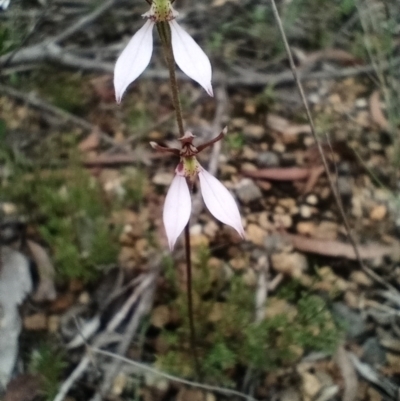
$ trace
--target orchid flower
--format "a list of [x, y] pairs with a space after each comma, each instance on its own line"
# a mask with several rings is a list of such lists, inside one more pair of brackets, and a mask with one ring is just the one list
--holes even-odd
[[180, 161], [175, 171], [175, 176], [168, 191], [165, 201], [163, 212], [163, 219], [170, 250], [172, 251], [177, 239], [187, 224], [189, 220], [191, 212], [191, 199], [190, 190], [193, 185], [197, 175], [200, 183], [200, 190], [205, 204], [212, 215], [218, 220], [234, 228], [243, 239], [244, 237], [244, 231], [239, 211], [236, 203], [233, 197], [224, 185], [202, 167], [199, 163], [196, 158], [197, 153], [221, 139], [227, 133], [226, 127], [217, 137], [205, 144], [195, 147], [193, 144], [194, 135], [188, 132], [180, 139], [182, 146], [181, 150], [163, 147], [153, 142], [150, 143], [154, 149], [175, 154], [180, 156]]
[[114, 72], [114, 84], [117, 102], [120, 103], [122, 96], [126, 89], [145, 69], [149, 64], [153, 49], [153, 29], [155, 24], [161, 25], [168, 21], [167, 29], [169, 30], [167, 36], [171, 42], [175, 61], [182, 71], [192, 79], [200, 84], [210, 96], [213, 96], [213, 90], [211, 84], [211, 77], [212, 75], [211, 64], [208, 57], [193, 39], [176, 21], [178, 12], [173, 9], [170, 0], [152, 0], [150, 11], [141, 16], [147, 19], [144, 25], [134, 35], [117, 60]]

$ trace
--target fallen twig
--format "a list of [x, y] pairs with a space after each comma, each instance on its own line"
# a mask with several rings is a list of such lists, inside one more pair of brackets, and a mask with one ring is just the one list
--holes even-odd
[[180, 378], [158, 370], [152, 367], [147, 365], [127, 358], [120, 355], [93, 347], [88, 347], [91, 352], [107, 356], [112, 358], [117, 359], [122, 362], [133, 366], [143, 371], [151, 372], [156, 375], [164, 378], [173, 382], [180, 383], [188, 386], [222, 394], [229, 396], [236, 396], [244, 399], [248, 401], [257, 401], [256, 399], [241, 392], [221, 387], [204, 384]]
[[354, 252], [354, 247], [350, 244], [337, 241], [323, 240], [316, 239], [300, 235], [286, 234], [295, 248], [303, 252], [313, 253], [331, 257], [342, 257], [351, 260], [357, 260], [359, 256], [362, 260], [380, 258], [386, 256], [395, 256], [398, 251], [399, 245], [395, 246], [386, 246], [374, 243], [366, 245], [358, 245], [358, 255]]

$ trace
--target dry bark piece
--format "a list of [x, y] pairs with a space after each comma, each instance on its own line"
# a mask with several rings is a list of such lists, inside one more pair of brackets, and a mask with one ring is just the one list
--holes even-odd
[[[288, 234], [288, 236], [295, 248], [303, 252], [308, 252], [326, 256], [337, 257], [343, 257], [352, 260], [356, 260], [357, 258], [352, 245], [337, 241], [329, 241], [314, 239], [305, 236]], [[372, 243], [368, 245], [359, 245], [358, 249], [361, 259], [374, 259], [386, 256], [390, 256], [397, 259], [398, 255], [397, 254], [399, 245], [387, 246], [381, 245], [377, 243]]]
[[310, 174], [310, 168], [291, 167], [289, 168], [278, 168], [260, 169], [252, 171], [248, 170], [242, 170], [243, 175], [253, 178], [259, 179], [263, 179], [281, 181], [290, 181], [305, 180], [309, 178]]
[[358, 380], [356, 372], [351, 360], [348, 355], [347, 351], [344, 348], [342, 344], [337, 350], [335, 357], [337, 365], [338, 365], [341, 372], [344, 383], [344, 388], [342, 400], [345, 401], [355, 401], [358, 391]]
[[370, 113], [372, 121], [380, 127], [378, 128], [380, 128], [385, 131], [389, 131], [390, 127], [390, 125], [383, 112], [382, 111], [380, 101], [380, 95], [379, 90], [375, 90], [370, 97], [369, 101]]
[[273, 114], [268, 114], [267, 119], [267, 125], [273, 130], [287, 135], [294, 136], [305, 133], [310, 135], [311, 131], [311, 128], [309, 124], [295, 124], [291, 123], [286, 119], [280, 116]]
[[100, 143], [100, 134], [98, 130], [95, 130], [87, 136], [84, 140], [79, 143], [78, 148], [80, 151], [84, 152], [88, 152], [94, 150], [95, 150], [99, 147]]
[[32, 297], [34, 301], [38, 302], [45, 301], [50, 301], [56, 299], [56, 291], [54, 283], [55, 275], [55, 271], [54, 267], [46, 250], [42, 246], [35, 242], [31, 240], [27, 240], [27, 244], [32, 258], [35, 262], [38, 270], [39, 278], [39, 284], [35, 292]]

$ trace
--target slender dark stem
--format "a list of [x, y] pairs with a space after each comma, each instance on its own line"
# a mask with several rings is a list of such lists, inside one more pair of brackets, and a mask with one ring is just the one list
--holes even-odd
[[170, 27], [168, 22], [161, 22], [157, 24], [158, 30], [163, 46], [164, 53], [169, 73], [170, 85], [172, 95], [172, 99], [175, 110], [176, 115], [176, 119], [178, 126], [180, 136], [184, 137], [184, 132], [182, 110], [179, 94], [179, 90], [176, 76], [175, 67], [175, 63], [172, 46], [171, 37]]
[[[161, 22], [156, 24], [163, 46], [166, 62], [168, 67], [173, 104], [175, 109], [176, 117], [180, 136], [184, 137], [184, 129], [181, 104], [180, 101], [178, 84], [175, 71], [175, 63], [172, 46], [171, 37], [171, 31], [168, 22]], [[190, 335], [190, 345], [193, 356], [195, 371], [199, 381], [202, 377], [199, 360], [196, 347], [196, 335], [194, 323], [193, 304], [192, 277], [191, 250], [189, 225], [189, 221], [185, 227], [185, 250], [186, 258], [187, 280], [187, 290], [188, 312]]]
[[194, 323], [193, 299], [192, 282], [192, 270], [191, 255], [190, 232], [189, 221], [185, 228], [184, 232], [185, 238], [185, 250], [186, 258], [187, 280], [187, 290], [188, 312], [189, 323], [190, 333], [190, 340], [194, 361], [196, 373], [200, 381], [202, 377], [199, 360], [196, 347], [196, 335]]

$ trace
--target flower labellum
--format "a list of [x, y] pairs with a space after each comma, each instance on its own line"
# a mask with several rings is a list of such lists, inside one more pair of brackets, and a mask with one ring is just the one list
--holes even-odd
[[196, 148], [192, 143], [194, 136], [188, 131], [181, 140], [182, 146], [181, 150], [162, 147], [151, 141], [152, 147], [158, 150], [175, 154], [180, 156], [180, 162], [175, 170], [176, 174], [168, 191], [164, 205], [163, 216], [163, 220], [168, 240], [170, 250], [172, 250], [175, 244], [177, 239], [189, 221], [191, 210], [191, 202], [189, 185], [192, 186], [197, 176], [199, 177], [200, 189], [204, 202], [211, 214], [218, 220], [234, 228], [243, 239], [245, 236], [240, 214], [236, 203], [230, 192], [226, 189], [224, 185], [202, 167], [198, 162], [195, 156], [198, 152], [211, 145], [222, 138], [227, 133], [225, 128], [218, 137]]
[[153, 48], [153, 29], [155, 24], [163, 22], [168, 22], [171, 36], [171, 41], [174, 58], [176, 63], [184, 73], [203, 87], [210, 96], [214, 96], [211, 81], [212, 75], [211, 64], [208, 57], [188, 33], [179, 25], [175, 19], [178, 14], [173, 8], [169, 0], [153, 0], [150, 11], [142, 15], [147, 20], [141, 29], [134, 35], [117, 60], [114, 71], [114, 85], [117, 101], [119, 104], [127, 87], [146, 69], [150, 61]]

